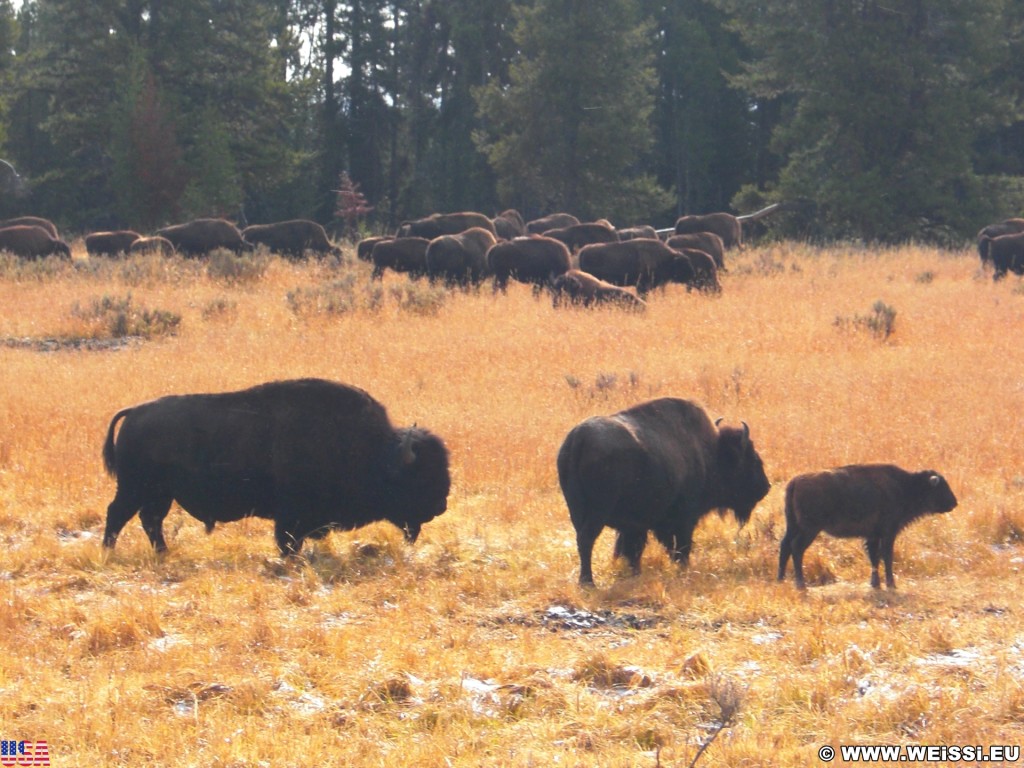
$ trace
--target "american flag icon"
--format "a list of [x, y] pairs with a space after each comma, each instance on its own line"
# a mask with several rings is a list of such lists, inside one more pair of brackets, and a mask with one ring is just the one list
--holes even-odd
[[50, 766], [50, 762], [47, 741], [5, 740], [0, 740], [0, 766]]

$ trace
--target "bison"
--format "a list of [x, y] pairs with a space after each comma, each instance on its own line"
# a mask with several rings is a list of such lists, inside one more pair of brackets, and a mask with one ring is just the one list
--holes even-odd
[[721, 238], [726, 249], [741, 246], [742, 232], [740, 220], [732, 214], [721, 212], [702, 215], [688, 215], [678, 218], [675, 225], [675, 234], [683, 234], [701, 232], [712, 232]]
[[999, 236], [1024, 232], [1024, 219], [1018, 218], [1011, 218], [998, 223], [988, 225], [980, 230], [977, 236], [979, 256], [983, 268], [991, 259], [989, 253], [989, 242]]
[[520, 213], [515, 209], [507, 209], [491, 220], [494, 225], [496, 237], [500, 239], [510, 240], [516, 237], [523, 236], [526, 232], [526, 228], [525, 223]]
[[722, 239], [717, 235], [711, 232], [698, 232], [694, 233], [672, 235], [666, 240], [666, 244], [677, 250], [682, 250], [686, 248], [695, 248], [703, 251], [712, 257], [718, 270], [724, 270], [724, 245]]
[[693, 271], [693, 277], [688, 286], [707, 293], [720, 293], [722, 289], [718, 277], [718, 269], [711, 255], [702, 250], [694, 248], [678, 248], [677, 250], [687, 258]]
[[622, 286], [635, 286], [642, 297], [651, 289], [670, 282], [677, 282], [692, 286], [695, 275], [689, 258], [657, 239], [639, 238], [625, 241], [585, 246], [578, 255], [580, 269], [608, 282]]
[[1024, 274], [1024, 232], [1013, 234], [1006, 234], [992, 238], [984, 237], [983, 241], [987, 241], [987, 254], [994, 267], [993, 279], [997, 281], [1006, 276], [1007, 270], [1019, 275]]
[[45, 218], [34, 216], [20, 216], [0, 222], [0, 228], [4, 228], [14, 226], [37, 226], [43, 228], [53, 239], [60, 239], [59, 233], [54, 223]]
[[542, 236], [518, 237], [517, 238], [495, 244], [487, 253], [487, 264], [489, 272], [494, 275], [494, 290], [506, 291], [509, 278], [532, 284], [539, 289], [570, 269], [571, 265], [571, 257], [567, 246], [559, 240]]
[[495, 226], [491, 219], [482, 213], [470, 212], [460, 212], [443, 214], [437, 213], [421, 219], [403, 222], [396, 233], [398, 237], [423, 237], [431, 240], [444, 235], [452, 235], [459, 234], [473, 228], [481, 228], [496, 237]]
[[924, 514], [949, 512], [957, 506], [957, 500], [945, 479], [939, 473], [929, 470], [912, 473], [890, 464], [848, 465], [824, 472], [804, 474], [793, 478], [787, 486], [785, 496], [786, 531], [780, 545], [778, 581], [784, 580], [787, 562], [792, 557], [797, 588], [804, 589], [803, 554], [821, 531], [842, 538], [863, 537], [872, 568], [871, 587], [880, 588], [878, 568], [880, 558], [884, 561], [888, 589], [895, 588], [892, 566], [894, 541], [898, 533], [910, 523]]
[[[253, 516], [274, 520], [276, 542], [282, 556], [298, 554], [306, 537], [320, 538], [332, 529], [349, 530], [386, 519], [401, 529], [408, 541], [415, 542], [423, 524], [446, 511], [450, 482], [447, 451], [440, 437], [418, 427], [394, 429], [383, 406], [360, 388], [318, 379], [270, 382], [237, 392], [169, 396], [120, 410], [111, 419], [102, 453], [106, 468], [117, 480], [117, 493], [108, 507], [103, 545], [112, 549], [123, 526], [138, 512], [145, 532], [156, 551], [167, 550], [161, 527], [173, 501], [212, 530], [215, 524]], [[115, 440], [115, 427], [124, 420]]]
[[608, 283], [580, 270], [572, 269], [555, 278], [551, 286], [554, 307], [558, 307], [564, 300], [587, 307], [597, 304], [613, 304], [636, 311], [646, 311], [646, 303], [628, 289]]
[[0, 251], [7, 251], [21, 258], [28, 259], [36, 259], [55, 254], [67, 259], [71, 260], [71, 252], [67, 243], [50, 235], [48, 231], [42, 227], [31, 225], [16, 225], [0, 228]]
[[617, 242], [620, 238], [617, 231], [603, 222], [592, 222], [572, 225], [565, 227], [548, 230], [542, 234], [546, 237], [552, 238], [562, 241], [573, 254], [588, 244]]
[[241, 233], [244, 240], [253, 245], [264, 245], [272, 252], [281, 254], [292, 260], [301, 260], [307, 251], [311, 251], [322, 257], [328, 255], [341, 256], [341, 249], [331, 243], [323, 226], [316, 222], [305, 219], [296, 219], [266, 224], [247, 226]]
[[579, 584], [593, 585], [591, 559], [594, 542], [606, 525], [618, 531], [614, 555], [626, 557], [635, 574], [640, 571], [640, 560], [650, 531], [666, 547], [675, 563], [687, 565], [694, 531], [701, 518], [713, 509], [731, 508], [741, 526], [747, 522], [754, 508], [771, 488], [745, 422], [742, 429], [716, 426], [698, 404], [678, 398], [657, 398], [612, 415], [591, 418], [571, 429], [558, 452], [557, 465], [559, 480], [575, 530], [580, 563]]
[[448, 285], [467, 285], [477, 283], [488, 274], [486, 254], [497, 242], [493, 233], [483, 228], [474, 227], [458, 234], [438, 237], [430, 241], [425, 254], [427, 271], [431, 281], [442, 280]]
[[542, 234], [546, 231], [551, 229], [567, 227], [581, 223], [577, 217], [568, 213], [552, 213], [552, 214], [532, 220], [526, 224], [526, 234]]
[[91, 233], [85, 237], [86, 250], [89, 256], [115, 256], [120, 253], [128, 253], [131, 247], [142, 235], [132, 230], [118, 230]]
[[654, 238], [658, 237], [657, 231], [652, 225], [638, 225], [633, 227], [617, 228], [618, 240], [627, 240], [639, 238]]
[[244, 240], [241, 233], [235, 225], [225, 219], [203, 218], [160, 229], [155, 234], [163, 237], [170, 241], [177, 251], [186, 256], [196, 257], [205, 256], [217, 249], [226, 249], [238, 254], [253, 251], [253, 246]]
[[407, 274], [414, 278], [421, 277], [427, 273], [426, 251], [431, 241], [421, 237], [402, 237], [381, 241], [374, 245], [371, 254], [371, 261], [374, 266], [372, 274], [372, 279], [380, 279], [387, 268]]
[[150, 236], [148, 237], [141, 237], [133, 242], [129, 249], [129, 254], [157, 254], [164, 257], [172, 257], [175, 253], [175, 249], [172, 243], [166, 238], [159, 236]]
[[358, 242], [356, 252], [357, 258], [362, 261], [371, 262], [372, 251], [376, 243], [396, 239], [392, 236], [387, 235], [383, 236], [375, 236], [364, 238]]

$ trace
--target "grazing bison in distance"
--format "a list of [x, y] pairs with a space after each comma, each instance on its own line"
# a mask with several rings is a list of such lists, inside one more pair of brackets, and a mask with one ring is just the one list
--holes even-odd
[[341, 249], [331, 243], [323, 226], [316, 222], [304, 219], [296, 219], [266, 224], [247, 226], [241, 233], [244, 240], [253, 245], [262, 245], [268, 248], [271, 252], [280, 254], [292, 260], [301, 260], [307, 251], [311, 251], [322, 257], [328, 255], [341, 256]]
[[5, 228], [15, 226], [35, 226], [43, 228], [53, 239], [60, 239], [58, 231], [54, 223], [45, 218], [34, 216], [20, 216], [0, 222], [0, 228]]
[[0, 251], [7, 251], [23, 259], [36, 259], [55, 254], [67, 259], [71, 260], [71, 252], [67, 243], [50, 235], [48, 231], [42, 227], [30, 225], [15, 225], [0, 229]]
[[431, 240], [444, 235], [453, 235], [461, 233], [472, 228], [480, 228], [485, 230], [496, 237], [495, 227], [491, 219], [482, 213], [470, 212], [460, 212], [443, 214], [436, 213], [424, 218], [402, 223], [397, 232], [397, 237], [423, 237]]
[[129, 253], [131, 246], [142, 236], [137, 232], [130, 230], [116, 230], [118, 231], [95, 232], [88, 235], [84, 238], [87, 252], [91, 256], [115, 256], [120, 253]]
[[373, 249], [377, 243], [395, 239], [393, 236], [388, 235], [386, 236], [374, 236], [362, 239], [358, 242], [356, 251], [357, 257], [360, 261], [370, 262]]
[[894, 541], [898, 533], [910, 523], [924, 514], [949, 512], [957, 506], [957, 500], [945, 479], [939, 474], [930, 470], [912, 473], [893, 465], [877, 464], [846, 466], [823, 472], [798, 475], [787, 484], [785, 499], [786, 531], [780, 546], [778, 581], [784, 580], [788, 558], [792, 557], [797, 588], [804, 589], [803, 554], [821, 531], [837, 537], [863, 537], [872, 568], [871, 587], [880, 588], [878, 569], [880, 559], [884, 561], [887, 587], [895, 588], [892, 566]]
[[205, 256], [217, 249], [226, 249], [238, 254], [253, 251], [253, 246], [245, 241], [237, 227], [226, 219], [202, 218], [160, 229], [155, 234], [169, 240], [178, 252], [186, 256], [196, 257]]
[[526, 234], [526, 225], [520, 213], [514, 209], [507, 209], [491, 220], [494, 225], [496, 237], [500, 239], [509, 240]]
[[568, 247], [559, 240], [542, 236], [530, 236], [497, 243], [487, 251], [487, 266], [494, 279], [494, 290], [506, 291], [509, 278], [534, 285], [538, 290], [571, 268], [571, 258]]
[[983, 238], [987, 243], [987, 254], [994, 267], [993, 279], [997, 281], [1001, 279], [1006, 275], [1007, 271], [1011, 271], [1019, 275], [1024, 274], [1024, 232], [1019, 233], [1002, 235], [994, 238]]
[[718, 428], [698, 405], [678, 398], [663, 398], [646, 402], [610, 416], [592, 417], [570, 430], [559, 451], [557, 461], [559, 480], [575, 530], [580, 563], [580, 585], [593, 585], [591, 560], [594, 542], [606, 525], [618, 531], [614, 554], [626, 557], [635, 573], [640, 572], [640, 561], [650, 530], [666, 548], [674, 561], [686, 566], [691, 549], [693, 533], [700, 519], [713, 509], [730, 508], [741, 526], [747, 522], [753, 509], [771, 489], [761, 460], [749, 436], [749, 428]]
[[394, 271], [409, 274], [412, 278], [417, 278], [427, 274], [426, 252], [431, 241], [421, 237], [401, 237], [388, 240], [383, 240], [375, 244], [372, 250], [370, 259], [373, 264], [372, 280], [382, 278], [384, 271], [389, 268]]
[[707, 293], [720, 293], [722, 289], [718, 277], [718, 269], [712, 256], [702, 250], [694, 248], [679, 248], [679, 252], [687, 257], [693, 270], [693, 277], [688, 286]]
[[601, 222], [590, 222], [577, 224], [545, 231], [543, 236], [563, 241], [573, 254], [583, 247], [591, 244], [616, 242], [620, 239], [618, 233], [613, 227]]
[[646, 311], [646, 303], [627, 289], [599, 279], [588, 273], [573, 268], [555, 279], [552, 284], [553, 306], [558, 307], [565, 301], [587, 307], [597, 304], [612, 304], [636, 311]]
[[458, 234], [441, 236], [430, 241], [425, 254], [427, 273], [431, 281], [442, 280], [448, 285], [460, 285], [464, 287], [482, 280], [488, 273], [486, 254], [497, 242], [493, 233], [482, 228], [474, 227]]
[[568, 213], [554, 213], [529, 221], [526, 225], [526, 234], [542, 234], [548, 230], [566, 227], [582, 223], [577, 217]]
[[692, 233], [672, 235], [666, 240], [666, 244], [673, 249], [682, 250], [689, 248], [695, 248], [709, 254], [713, 259], [718, 270], [724, 270], [724, 245], [722, 239], [717, 235], [711, 232]]
[[998, 223], [988, 225], [979, 231], [977, 237], [979, 255], [983, 268], [991, 259], [989, 253], [989, 242], [997, 237], [1009, 234], [1016, 234], [1024, 232], [1024, 218], [1011, 218]]
[[158, 236], [150, 236], [148, 237], [140, 237], [132, 243], [129, 249], [129, 254], [156, 254], [165, 257], [171, 257], [176, 253], [173, 244], [166, 238]]
[[[306, 537], [321, 538], [331, 529], [349, 530], [385, 519], [400, 528], [409, 542], [415, 541], [424, 523], [445, 512], [450, 485], [447, 450], [440, 438], [421, 428], [394, 429], [383, 405], [359, 388], [317, 379], [271, 382], [238, 392], [168, 396], [118, 411], [110, 423], [103, 449], [105, 466], [117, 480], [117, 493], [108, 508], [103, 545], [112, 549], [123, 526], [139, 511], [144, 531], [157, 552], [167, 550], [161, 527], [173, 501], [212, 530], [215, 524], [253, 516], [274, 520], [276, 543], [282, 556], [298, 554]], [[115, 425], [123, 423], [115, 439]]]
[[642, 297], [651, 289], [671, 282], [676, 282], [691, 285], [695, 275], [689, 258], [657, 239], [639, 238], [620, 242], [589, 245], [581, 249], [578, 255], [580, 269], [615, 285], [636, 287]]
[[617, 229], [618, 240], [627, 240], [641, 238], [647, 238], [652, 239], [658, 237], [657, 231], [653, 226], [647, 225], [639, 225], [637, 226]]
[[725, 212], [700, 215], [689, 215], [678, 218], [675, 225], [675, 234], [682, 234], [705, 232], [711, 232], [718, 235], [722, 240], [725, 248], [730, 249], [741, 245], [742, 237], [741, 223], [737, 217]]

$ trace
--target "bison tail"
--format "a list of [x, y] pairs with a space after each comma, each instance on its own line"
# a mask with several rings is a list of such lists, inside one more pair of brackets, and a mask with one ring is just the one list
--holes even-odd
[[133, 410], [133, 408], [126, 408], [115, 414], [110, 423], [104, 445], [102, 454], [105, 467], [109, 475], [116, 477], [117, 473], [115, 433], [116, 423]]

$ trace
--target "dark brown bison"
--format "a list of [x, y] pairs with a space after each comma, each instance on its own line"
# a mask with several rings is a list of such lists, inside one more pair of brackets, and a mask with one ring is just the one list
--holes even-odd
[[43, 228], [53, 239], [60, 239], [59, 233], [53, 222], [45, 218], [34, 216], [20, 216], [0, 222], [0, 228], [4, 228], [12, 226], [37, 226]]
[[726, 249], [740, 246], [742, 241], [741, 223], [737, 217], [724, 212], [701, 215], [689, 215], [678, 218], [675, 225], [675, 234], [683, 234], [701, 232], [713, 232], [721, 238]]
[[398, 229], [397, 236], [402, 237], [409, 237], [414, 236], [432, 239], [445, 235], [453, 235], [461, 233], [472, 228], [480, 228], [489, 232], [492, 236], [496, 236], [495, 227], [491, 219], [482, 213], [470, 212], [460, 212], [443, 214], [436, 213], [421, 219], [403, 222]]
[[581, 305], [587, 307], [597, 304], [610, 304], [636, 311], [646, 311], [646, 302], [627, 289], [599, 279], [587, 273], [574, 268], [555, 278], [552, 284], [553, 306], [558, 307], [564, 302]]
[[431, 281], [442, 280], [448, 285], [457, 285], [466, 286], [480, 282], [488, 273], [486, 254], [497, 242], [493, 233], [485, 229], [475, 227], [454, 235], [445, 235], [431, 240], [426, 251], [426, 261], [427, 273]]
[[487, 253], [488, 271], [494, 276], [494, 290], [506, 291], [509, 278], [534, 285], [538, 290], [571, 268], [571, 258], [568, 247], [559, 240], [542, 236], [517, 237], [512, 240], [500, 242], [491, 247]]
[[205, 256], [216, 249], [227, 249], [237, 254], [253, 251], [253, 246], [245, 241], [237, 227], [226, 219], [202, 218], [160, 229], [155, 234], [163, 237], [170, 241], [177, 251], [186, 256], [195, 257]]
[[394, 271], [408, 274], [412, 277], [417, 278], [427, 274], [426, 252], [431, 241], [421, 237], [402, 237], [378, 242], [373, 248], [371, 254], [371, 261], [374, 265], [372, 279], [380, 279], [386, 269], [390, 268]]
[[691, 286], [695, 275], [688, 258], [659, 240], [639, 238], [626, 241], [585, 246], [578, 255], [580, 269], [615, 285], [636, 287], [642, 297], [651, 289], [673, 281]]
[[140, 233], [130, 230], [118, 230], [91, 233], [84, 238], [87, 252], [90, 256], [115, 256], [121, 253], [128, 253], [133, 243], [141, 237]]
[[873, 588], [880, 588], [878, 569], [880, 559], [884, 561], [887, 587], [895, 588], [892, 566], [894, 541], [898, 533], [914, 520], [926, 514], [949, 512], [957, 506], [957, 500], [945, 479], [939, 474], [930, 470], [912, 473], [893, 465], [875, 464], [846, 466], [823, 472], [800, 475], [792, 479], [786, 487], [785, 501], [786, 531], [780, 545], [778, 580], [784, 580], [788, 558], [792, 557], [797, 588], [805, 588], [802, 564], [805, 550], [822, 531], [841, 538], [864, 538], [872, 568], [871, 583]]
[[150, 236], [148, 237], [140, 237], [132, 243], [129, 249], [129, 254], [156, 254], [165, 257], [172, 257], [175, 253], [175, 249], [172, 243], [166, 238], [158, 236]]
[[301, 260], [308, 250], [322, 257], [328, 255], [341, 256], [341, 249], [331, 243], [323, 226], [316, 222], [305, 219], [296, 219], [266, 224], [247, 226], [241, 233], [244, 240], [253, 245], [263, 245], [272, 252], [280, 254], [292, 260]]
[[526, 225], [526, 234], [542, 234], [547, 230], [566, 227], [581, 223], [577, 217], [568, 213], [554, 213], [529, 221]]
[[1024, 232], [1024, 218], [1011, 218], [998, 223], [988, 225], [979, 231], [977, 237], [979, 255], [983, 268], [991, 260], [989, 254], [989, 242], [996, 237]]
[[749, 428], [718, 428], [698, 405], [678, 398], [663, 398], [646, 402], [610, 416], [592, 417], [570, 430], [556, 457], [559, 480], [575, 530], [580, 563], [580, 585], [593, 584], [591, 561], [594, 542], [606, 525], [618, 531], [614, 555], [625, 556], [636, 574], [650, 530], [668, 550], [674, 562], [687, 565], [694, 531], [701, 518], [713, 509], [731, 508], [740, 526], [746, 523], [755, 507], [771, 488], [761, 460], [749, 437]]
[[647, 225], [640, 225], [631, 227], [617, 229], [618, 237], [619, 240], [627, 240], [641, 238], [647, 238], [652, 239], [658, 237], [657, 232], [653, 226]]
[[678, 251], [687, 257], [693, 270], [693, 277], [688, 286], [707, 293], [720, 293], [722, 289], [718, 277], [718, 270], [712, 256], [702, 250], [694, 248], [679, 248]]
[[680, 250], [687, 248], [695, 248], [703, 251], [712, 257], [718, 270], [724, 270], [724, 245], [722, 239], [717, 235], [711, 232], [699, 232], [693, 233], [673, 235], [666, 240], [666, 244], [675, 249]]
[[[173, 501], [212, 530], [215, 524], [253, 516], [274, 520], [276, 541], [282, 556], [299, 553], [306, 537], [320, 538], [332, 529], [349, 530], [384, 519], [400, 528], [409, 542], [415, 541], [424, 523], [445, 512], [450, 484], [447, 450], [440, 438], [421, 428], [394, 429], [383, 406], [362, 389], [322, 380], [307, 379], [268, 383], [238, 392], [169, 396], [121, 410], [112, 418], [103, 448], [104, 465], [117, 480], [117, 493], [108, 508], [103, 544], [111, 549], [124, 525], [138, 512], [145, 532], [157, 552], [167, 550], [161, 527]], [[115, 439], [115, 427], [123, 419], [123, 423]]]
[[523, 236], [526, 232], [525, 223], [520, 213], [514, 209], [507, 209], [496, 216], [492, 221], [494, 225], [497, 238], [506, 240], [510, 240], [516, 237]]
[[379, 242], [396, 239], [392, 236], [374, 236], [362, 239], [357, 245], [357, 258], [362, 261], [370, 262], [372, 259], [372, 251], [375, 245]]
[[599, 222], [591, 222], [577, 224], [545, 231], [544, 236], [559, 240], [566, 244], [570, 251], [574, 253], [586, 245], [600, 243], [618, 242], [620, 238], [617, 231], [609, 225]]
[[997, 281], [1002, 279], [1009, 270], [1019, 275], [1024, 274], [1024, 232], [1019, 233], [1002, 235], [994, 238], [987, 238], [987, 250], [988, 256], [994, 267], [993, 279]]
[[7, 251], [23, 259], [36, 259], [55, 254], [67, 259], [71, 260], [71, 252], [69, 246], [62, 240], [52, 237], [46, 229], [32, 225], [17, 225], [0, 228], [0, 251]]

